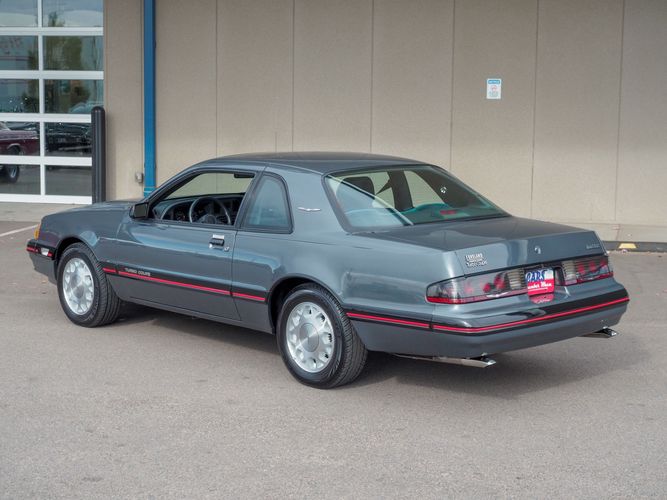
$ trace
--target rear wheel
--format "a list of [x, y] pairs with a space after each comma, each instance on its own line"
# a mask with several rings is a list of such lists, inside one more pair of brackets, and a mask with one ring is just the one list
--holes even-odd
[[122, 303], [113, 290], [99, 263], [90, 249], [83, 244], [77, 243], [67, 247], [60, 259], [58, 266], [58, 292], [61, 305], [68, 318], [77, 325], [88, 327], [94, 327], [112, 323], [117, 319]]
[[365, 347], [357, 335], [349, 320], [335, 298], [326, 289], [314, 284], [306, 284], [298, 287], [291, 292], [284, 302], [278, 319], [277, 338], [278, 345], [282, 358], [291, 374], [298, 380], [307, 385], [320, 388], [331, 388], [350, 383], [358, 377], [364, 366], [367, 355]]
[[[2, 172], [2, 177], [5, 182], [13, 184], [17, 182], [19, 178], [20, 172], [20, 165], [4, 165]], [[13, 146], [7, 150], [7, 155], [17, 155], [21, 156], [24, 154], [23, 150], [16, 146]]]

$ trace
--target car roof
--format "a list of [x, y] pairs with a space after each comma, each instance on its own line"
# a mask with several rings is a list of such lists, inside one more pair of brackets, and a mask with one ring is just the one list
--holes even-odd
[[410, 159], [392, 156], [366, 153], [346, 152], [312, 152], [306, 152], [250, 153], [225, 156], [209, 160], [199, 165], [210, 165], [234, 163], [268, 163], [276, 167], [289, 167], [306, 170], [322, 174], [363, 168], [404, 165], [424, 165], [425, 163]]

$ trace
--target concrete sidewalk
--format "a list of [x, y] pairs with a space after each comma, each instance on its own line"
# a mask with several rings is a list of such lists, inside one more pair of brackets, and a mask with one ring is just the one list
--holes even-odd
[[37, 223], [46, 215], [74, 208], [82, 205], [64, 204], [30, 203], [6, 202], [0, 202], [0, 221], [11, 222], [16, 221], [33, 222]]

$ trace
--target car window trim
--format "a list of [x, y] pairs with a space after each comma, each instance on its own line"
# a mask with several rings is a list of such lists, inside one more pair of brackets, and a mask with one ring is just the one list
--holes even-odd
[[[250, 207], [256, 199], [260, 184], [264, 177], [270, 177], [275, 179], [282, 184], [284, 191], [288, 214], [289, 228], [285, 229], [277, 229], [273, 227], [263, 226], [248, 226], [246, 223], [248, 208], [243, 212], [241, 221], [238, 231], [257, 233], [270, 234], [292, 234], [294, 230], [294, 225], [291, 207], [291, 200], [287, 183], [282, 176], [272, 172], [262, 171], [253, 185], [253, 189], [249, 196], [244, 196], [244, 204], [248, 200], [245, 207]], [[242, 213], [239, 209], [239, 216], [236, 217], [238, 221]]]

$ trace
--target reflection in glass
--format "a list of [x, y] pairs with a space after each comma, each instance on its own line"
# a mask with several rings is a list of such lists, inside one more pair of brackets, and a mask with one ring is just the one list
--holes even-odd
[[92, 148], [91, 131], [91, 123], [45, 123], [45, 154], [48, 156], [69, 156], [90, 157]]
[[6, 112], [10, 113], [25, 112], [36, 113], [39, 111], [38, 90], [38, 80], [10, 79], [0, 79], [0, 112]]
[[0, 155], [39, 155], [39, 124], [34, 122], [4, 122], [0, 121]]
[[75, 166], [53, 166], [49, 165], [46, 167], [45, 186], [45, 193], [49, 195], [90, 196], [92, 193], [91, 167]]
[[50, 27], [99, 27], [103, 26], [103, 0], [43, 0], [43, 25]]
[[[0, 36], [0, 70], [34, 70], [38, 69], [37, 53], [38, 53], [38, 44], [36, 36]], [[0, 7], [3, 2], [0, 0]]]
[[0, 193], [7, 194], [40, 194], [40, 167], [35, 165], [0, 164]]
[[45, 96], [45, 111], [48, 113], [66, 113], [89, 114], [94, 106], [103, 105], [103, 80], [44, 80]]
[[44, 38], [44, 69], [49, 70], [70, 70], [103, 71], [103, 41], [102, 37], [94, 36], [73, 36], [53, 37], [49, 36]]
[[5, 27], [28, 27], [37, 26], [37, 0], [2, 0], [0, 3], [0, 26]]

